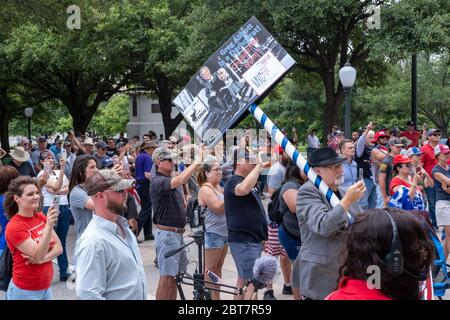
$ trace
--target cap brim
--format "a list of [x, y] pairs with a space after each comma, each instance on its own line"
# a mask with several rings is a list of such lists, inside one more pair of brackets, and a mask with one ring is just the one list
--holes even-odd
[[24, 157], [20, 157], [10, 153], [9, 155], [14, 159], [17, 161], [23, 162], [27, 162], [30, 158], [29, 154], [28, 157], [26, 154]]
[[347, 160], [346, 159], [345, 157], [337, 157], [335, 158], [327, 159], [319, 163], [315, 164], [311, 163], [311, 166], [316, 167], [322, 167], [335, 164], [341, 163]]
[[131, 187], [135, 181], [134, 179], [123, 179], [118, 183], [113, 186], [111, 186], [111, 189], [116, 190], [123, 190], [127, 189]]

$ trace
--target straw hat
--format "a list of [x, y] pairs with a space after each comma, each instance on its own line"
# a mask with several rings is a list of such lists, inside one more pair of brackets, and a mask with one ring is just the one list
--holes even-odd
[[10, 156], [17, 161], [24, 162], [28, 161], [30, 158], [30, 154], [26, 151], [25, 151], [23, 147], [19, 146], [15, 148], [14, 151], [9, 153]]

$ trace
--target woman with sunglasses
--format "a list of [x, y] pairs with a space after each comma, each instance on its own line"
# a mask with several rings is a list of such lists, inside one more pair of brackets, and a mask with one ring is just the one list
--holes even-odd
[[[205, 158], [203, 165], [199, 169], [197, 177], [197, 181], [200, 186], [198, 197], [199, 205], [203, 208], [207, 208], [204, 212], [205, 224], [205, 268], [222, 278], [222, 269], [228, 248], [228, 234], [224, 209], [224, 193], [222, 188], [219, 184], [222, 178], [222, 170], [216, 157], [209, 155]], [[219, 300], [220, 296], [219, 292], [212, 290], [211, 293], [212, 300]], [[219, 286], [212, 286], [217, 288]]]
[[411, 160], [407, 155], [402, 154], [400, 155], [396, 155], [393, 160], [393, 166], [394, 170], [397, 175], [391, 181], [389, 187], [391, 198], [388, 207], [395, 207], [406, 210], [425, 210], [423, 196], [418, 186], [421, 183], [426, 179], [428, 183], [434, 184], [430, 177], [423, 168], [418, 167], [416, 172], [411, 176], [411, 171], [413, 167]]

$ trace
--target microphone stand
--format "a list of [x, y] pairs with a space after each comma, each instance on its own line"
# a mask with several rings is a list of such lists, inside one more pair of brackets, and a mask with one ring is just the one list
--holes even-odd
[[[165, 258], [173, 256], [188, 246], [195, 242], [198, 248], [198, 257], [199, 261], [194, 273], [192, 276], [185, 272], [178, 273], [175, 277], [177, 287], [181, 300], [186, 300], [181, 285], [182, 284], [190, 285], [194, 287], [193, 296], [194, 294], [194, 300], [211, 300], [210, 290], [231, 294], [236, 295], [242, 295], [244, 292], [243, 288], [239, 288], [227, 285], [209, 281], [205, 281], [204, 267], [203, 263], [205, 254], [204, 250], [204, 236], [206, 229], [204, 219], [204, 214], [205, 208], [199, 214], [199, 221], [202, 226], [202, 230], [194, 232], [191, 236], [194, 240], [176, 249], [172, 250], [165, 254]], [[220, 286], [230, 288], [238, 291], [237, 293], [209, 287], [205, 287], [205, 284], [220, 285]], [[193, 282], [185, 282], [185, 278]]]

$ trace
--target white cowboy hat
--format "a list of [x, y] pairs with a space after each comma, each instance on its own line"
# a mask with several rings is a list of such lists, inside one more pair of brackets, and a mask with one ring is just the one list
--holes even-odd
[[30, 154], [26, 151], [25, 151], [23, 147], [19, 146], [15, 148], [14, 151], [9, 153], [10, 156], [17, 161], [24, 162], [28, 161], [30, 158]]

